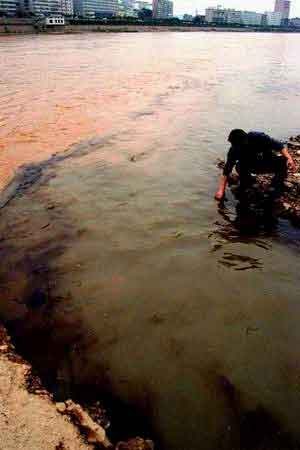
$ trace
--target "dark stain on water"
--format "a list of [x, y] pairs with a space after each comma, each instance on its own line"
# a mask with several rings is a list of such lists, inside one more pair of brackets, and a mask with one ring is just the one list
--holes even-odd
[[[87, 234], [81, 223], [79, 229], [66, 214], [57, 221], [57, 211], [61, 209], [61, 198], [56, 199], [55, 208], [47, 199], [47, 187], [53, 178], [48, 171], [71, 155], [52, 159], [37, 170], [26, 168], [23, 176], [26, 182], [21, 184], [15, 191], [23, 196], [22, 203], [12, 195], [10, 207], [3, 209], [1, 234], [3, 238], [1, 250], [2, 257], [6, 264], [1, 267], [1, 296], [7, 300], [2, 303], [0, 313], [12, 336], [18, 351], [31, 362], [47, 388], [54, 393], [55, 400], [64, 400], [70, 397], [84, 404], [99, 399], [108, 411], [109, 418], [113, 425], [108, 433], [113, 441], [132, 437], [137, 434], [154, 438], [158, 448], [165, 449], [169, 446], [152, 420], [157, 414], [156, 405], [157, 393], [148, 380], [140, 380], [136, 388], [138, 392], [130, 399], [125, 400], [116, 393], [110, 366], [99, 358], [96, 366], [82, 378], [77, 373], [89, 364], [89, 356], [99, 339], [85, 324], [81, 314], [74, 307], [74, 295], [71, 291], [60, 293], [61, 280], [68, 272], [66, 268], [54, 269], [55, 261], [65, 254], [76, 239], [85, 238]], [[218, 441], [220, 450], [292, 450], [300, 448], [293, 437], [285, 431], [280, 421], [273, 417], [273, 413], [260, 404], [250, 409], [245, 400], [247, 394], [234, 384], [230, 377], [221, 372], [222, 366], [218, 364], [206, 373], [199, 367], [199, 379], [206, 380], [201, 389], [203, 395], [216, 396], [216, 402], [224, 411], [228, 423], [220, 436], [212, 436], [212, 442]], [[222, 238], [223, 244], [214, 243], [213, 251], [217, 256], [219, 264], [235, 271], [263, 270], [263, 263], [260, 259], [231, 251], [222, 251], [225, 246], [237, 242], [253, 242], [264, 251], [270, 251], [270, 244], [265, 242], [261, 235], [241, 233], [236, 219], [223, 214], [227, 224], [217, 225], [217, 229], [209, 236], [214, 239]], [[167, 346], [169, 354], [180, 361], [185, 359], [185, 345], [177, 338], [170, 338]], [[147, 321], [158, 330], [163, 330], [169, 320], [168, 313], [158, 311], [147, 316]], [[109, 348], [121, 344], [116, 336], [105, 342]], [[258, 327], [248, 326], [246, 336], [257, 336]], [[41, 206], [34, 217], [30, 213], [32, 201]], [[132, 381], [125, 373], [118, 381], [125, 386]], [[193, 437], [189, 437], [186, 450], [194, 449]], [[15, 228], [8, 230], [4, 222], [15, 223]], [[51, 233], [51, 238], [45, 236], [43, 223]], [[172, 447], [182, 450], [185, 436], [180, 443]], [[80, 287], [86, 280], [80, 279], [75, 284]], [[196, 418], [187, 416], [184, 420], [193, 422]], [[29, 231], [40, 223], [32, 236]], [[82, 269], [82, 262], [76, 265], [76, 271]], [[29, 216], [25, 221], [22, 215], [29, 212]], [[210, 444], [206, 442], [204, 448], [211, 448]], [[33, 176], [32, 184], [27, 171]], [[28, 250], [24, 254], [24, 244]], [[80, 152], [74, 155], [80, 157]]]

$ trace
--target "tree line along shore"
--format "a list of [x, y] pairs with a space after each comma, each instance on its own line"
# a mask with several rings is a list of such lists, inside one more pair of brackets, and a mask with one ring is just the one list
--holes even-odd
[[67, 20], [64, 25], [48, 26], [42, 21], [35, 18], [19, 18], [0, 18], [0, 34], [22, 34], [45, 33], [60, 33], [64, 34], [73, 33], [96, 32], [194, 32], [259, 32], [292, 33], [299, 32], [300, 28], [282, 27], [271, 27], [253, 26], [249, 27], [241, 26], [216, 26], [200, 25], [196, 23], [187, 23], [175, 18], [174, 19], [162, 20], [158, 22], [146, 21], [142, 22], [125, 18], [105, 22], [101, 21], [77, 20]]

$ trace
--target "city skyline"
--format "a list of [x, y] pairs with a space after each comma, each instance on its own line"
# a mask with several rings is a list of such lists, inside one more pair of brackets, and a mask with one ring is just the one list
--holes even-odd
[[[274, 9], [275, 0], [224, 0], [223, 2], [216, 0], [174, 0], [174, 15], [180, 15], [186, 13], [195, 15], [195, 10], [198, 10], [198, 14], [204, 14], [207, 7], [210, 7], [220, 5], [225, 8], [231, 8], [243, 10], [256, 11], [258, 12], [273, 11]], [[300, 0], [291, 0], [291, 12], [290, 17], [300, 17]]]

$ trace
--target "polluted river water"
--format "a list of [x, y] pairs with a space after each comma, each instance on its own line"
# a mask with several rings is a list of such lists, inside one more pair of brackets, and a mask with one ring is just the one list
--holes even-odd
[[270, 224], [237, 220], [239, 211], [230, 192], [224, 208], [219, 210], [213, 199], [218, 177], [216, 161], [227, 149], [226, 137], [231, 128], [260, 129], [282, 139], [300, 132], [299, 89], [300, 65], [298, 54], [300, 35], [237, 33], [143, 33], [136, 34], [5, 37], [0, 40], [1, 73], [0, 92], [1, 182], [4, 187], [18, 168], [15, 194], [1, 212], [0, 318], [7, 324], [18, 346], [46, 381], [58, 385], [57, 397], [77, 389], [111, 394], [144, 417], [160, 450], [187, 450], [293, 448], [300, 439], [299, 415], [300, 411], [299, 250], [299, 231], [283, 219]]

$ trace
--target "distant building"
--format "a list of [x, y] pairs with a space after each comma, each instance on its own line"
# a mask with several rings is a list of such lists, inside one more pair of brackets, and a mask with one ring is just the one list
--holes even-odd
[[222, 24], [242, 25], [249, 26], [260, 26], [262, 21], [262, 14], [250, 11], [241, 11], [233, 9], [224, 9], [220, 7], [215, 8], [206, 8], [205, 20], [207, 23]]
[[37, 16], [61, 16], [62, 14], [61, 0], [20, 0], [20, 9], [24, 12], [33, 14]]
[[[118, 4], [118, 8], [117, 15], [123, 17], [133, 17], [137, 18], [139, 17], [139, 13], [146, 7], [147, 11], [146, 4], [151, 6], [151, 10], [152, 8], [151, 4], [147, 2], [141, 1], [142, 2], [137, 2], [134, 0], [117, 0]], [[142, 6], [142, 4], [145, 4], [145, 5], [145, 6]]]
[[17, 14], [18, 6], [18, 0], [0, 0], [0, 15], [10, 16], [14, 16]]
[[223, 24], [227, 23], [227, 21], [228, 9], [224, 9], [218, 6], [219, 7], [212, 7], [206, 8], [205, 13], [205, 21], [210, 24], [214, 23], [215, 24]]
[[269, 26], [281, 26], [282, 19], [282, 15], [281, 12], [273, 12], [267, 11], [266, 13], [265, 11], [266, 19], [266, 25]]
[[74, 13], [73, 0], [60, 0], [61, 2], [61, 9], [62, 15], [67, 16], [73, 16]]
[[281, 13], [282, 19], [281, 18], [282, 24], [283, 25], [287, 25], [289, 20], [290, 11], [290, 7], [291, 3], [290, 0], [275, 0], [274, 12]]
[[118, 11], [118, 4], [117, 0], [74, 0], [74, 13], [75, 15], [91, 19], [108, 17], [115, 16]]
[[118, 4], [117, 11], [117, 15], [123, 17], [138, 17], [138, 12], [134, 1], [132, 0], [117, 0]]
[[292, 27], [300, 28], [300, 18], [296, 17], [298, 18], [294, 18], [290, 19], [290, 21], [289, 22]]
[[227, 18], [226, 22], [229, 24], [242, 24], [242, 12], [237, 10], [231, 9], [229, 10], [227, 10]]
[[173, 16], [173, 2], [169, 0], [153, 0], [152, 7], [153, 14], [152, 12], [153, 18], [161, 19], [170, 18], [174, 17]]
[[242, 19], [242, 23], [246, 26], [258, 26], [262, 25], [262, 22], [263, 14], [255, 12], [249, 11], [242, 11], [241, 13]]
[[[267, 12], [263, 14], [252, 11], [241, 11], [233, 9], [225, 9], [219, 6], [217, 7], [210, 7], [205, 10], [205, 19], [206, 23], [210, 24], [221, 25], [226, 24], [231, 25], [258, 26], [264, 25], [271, 26], [280, 26], [282, 23], [282, 12]], [[289, 11], [287, 7], [287, 3], [290, 4], [289, 0], [277, 0], [277, 2], [281, 2], [282, 8], [285, 8], [285, 17], [288, 17]]]
[[152, 10], [152, 3], [151, 3], [144, 1], [136, 1], [134, 5], [135, 9], [140, 10], [144, 9], [151, 10]]

